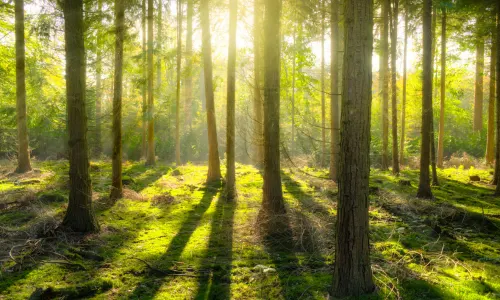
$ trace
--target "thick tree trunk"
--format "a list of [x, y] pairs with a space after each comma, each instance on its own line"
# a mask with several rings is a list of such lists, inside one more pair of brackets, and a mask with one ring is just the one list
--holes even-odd
[[406, 109], [407, 87], [407, 59], [408, 37], [408, 6], [409, 5], [405, 4], [405, 16], [404, 35], [403, 70], [402, 104], [401, 117], [401, 127], [400, 148], [399, 152], [400, 156], [400, 164], [404, 164], [405, 135]]
[[389, 165], [388, 156], [389, 115], [389, 76], [388, 68], [389, 60], [389, 16], [390, 4], [389, 0], [382, 0], [382, 19], [381, 42], [381, 61], [379, 74], [380, 75], [382, 94], [382, 135], [382, 170], [387, 170]]
[[419, 181], [419, 185], [417, 193], [417, 197], [424, 198], [432, 198], [432, 194], [430, 184], [430, 176], [429, 171], [430, 159], [432, 115], [432, 32], [432, 0], [424, 0], [423, 19], [423, 82], [422, 105], [422, 118], [421, 141], [420, 175]]
[[484, 37], [478, 37], [476, 48], [476, 70], [475, 89], [474, 112], [474, 130], [478, 131], [482, 130], [483, 115], [483, 84], [484, 62]]
[[99, 232], [99, 226], [92, 207], [92, 193], [91, 180], [89, 174], [89, 166], [87, 136], [87, 119], [85, 105], [85, 83], [86, 79], [85, 64], [85, 53], [83, 33], [83, 0], [65, 0], [62, 4], [64, 13], [66, 52], [66, 83], [69, 145], [69, 159], [70, 167], [69, 174], [70, 186], [69, 203], [62, 225], [78, 232]]
[[339, 7], [338, 0], [332, 0], [331, 3], [331, 95], [330, 99], [331, 101], [330, 110], [331, 118], [330, 122], [331, 132], [331, 152], [329, 174], [330, 179], [337, 182], [338, 176], [338, 165], [339, 143], [339, 128], [340, 124], [339, 119], [339, 68], [339, 34], [338, 13]]
[[325, 88], [325, 53], [324, 49], [325, 35], [325, 3], [324, 5], [325, 0], [321, 0], [321, 12], [322, 16], [321, 23], [321, 111], [322, 133], [322, 142], [321, 163], [321, 167], [324, 167], [326, 164], [326, 122], [326, 117]]
[[271, 217], [285, 214], [285, 209], [282, 191], [280, 171], [280, 130], [279, 126], [280, 114], [280, 51], [281, 47], [280, 38], [280, 28], [281, 0], [267, 0], [265, 3], [264, 38], [264, 64], [265, 66], [264, 79], [264, 170], [263, 201], [262, 206], [264, 213]]
[[193, 14], [194, 10], [193, 5], [193, 0], [187, 0], [187, 21], [186, 44], [185, 57], [186, 71], [186, 75], [184, 87], [185, 87], [185, 95], [186, 101], [184, 111], [185, 109], [185, 125], [186, 129], [190, 131], [192, 127], [192, 100], [193, 102], [192, 93], [192, 72], [193, 66], [192, 62], [193, 48], [192, 38], [193, 34]]
[[238, 3], [237, 0], [230, 0], [229, 6], [230, 10], [229, 31], [228, 61], [227, 88], [227, 151], [226, 191], [226, 198], [229, 202], [234, 199], [236, 195], [235, 172], [235, 89], [236, 73], [235, 69], [236, 61], [236, 41], [237, 19], [237, 7]]
[[147, 111], [148, 125], [147, 154], [146, 165], [155, 165], [155, 156], [154, 133], [154, 105], [153, 74], [153, 54], [154, 50], [153, 39], [153, 0], [148, 0], [147, 17], [148, 24], [147, 45], [147, 64], [148, 72], [147, 76], [148, 100]]
[[399, 163], [398, 149], [397, 124], [397, 112], [398, 114], [397, 105], [397, 70], [396, 66], [397, 56], [397, 37], [398, 15], [398, 0], [395, 0], [394, 3], [391, 26], [392, 26], [391, 43], [391, 65], [392, 85], [391, 83], [392, 91], [392, 104], [391, 106], [392, 120], [392, 170], [393, 174], [399, 174], [400, 170]]
[[439, 168], [443, 168], [444, 152], [444, 118], [445, 108], [446, 86], [446, 9], [442, 9], [442, 22], [441, 45], [441, 63], [440, 96], [440, 116], [439, 125], [438, 148], [438, 152], [437, 165]]
[[123, 197], [122, 177], [122, 111], [122, 91], [123, 69], [123, 45], [125, 28], [124, 27], [124, 17], [125, 9], [123, 0], [115, 0], [115, 60], [114, 86], [113, 109], [112, 129], [113, 141], [112, 164], [112, 184], [110, 196], [111, 200], [119, 199]]
[[[264, 122], [263, 119], [262, 83], [262, 32], [263, 28], [262, 23], [262, 18], [263, 10], [261, 6], [263, 5], [262, 0], [254, 0], [254, 56], [254, 82], [253, 109], [254, 127], [253, 131], [254, 155], [254, 160], [257, 167], [262, 167], [264, 160], [263, 127]], [[294, 113], [292, 113], [293, 118]]]
[[15, 34], [16, 56], [16, 103], [18, 142], [18, 164], [15, 172], [23, 173], [31, 170], [30, 156], [28, 147], [29, 147], [27, 128], [26, 97], [25, 74], [25, 49], [24, 26], [24, 0], [15, 0]]
[[142, 69], [141, 67], [142, 73], [142, 122], [142, 130], [141, 157], [146, 159], [147, 155], [147, 149], [148, 141], [147, 143], [148, 123], [147, 95], [147, 88], [146, 90], [147, 82], [147, 62], [146, 55], [147, 51], [146, 46], [147, 45], [146, 38], [146, 0], [142, 0]]
[[369, 201], [369, 182], [370, 164], [369, 160], [371, 107], [372, 95], [371, 89], [372, 85], [373, 18], [373, 1], [352, 0], [346, 2], [344, 11], [345, 21], [345, 51], [342, 88], [341, 133], [339, 168], [339, 196], [337, 210], [337, 232], [333, 286], [332, 292], [335, 297], [357, 297], [363, 294], [374, 292], [375, 287], [372, 277], [370, 257], [368, 211]]
[[490, 69], [490, 79], [489, 94], [488, 117], [488, 126], [487, 139], [486, 160], [487, 164], [491, 165], [494, 161], [495, 149], [495, 140], [494, 142], [495, 134], [494, 122], [495, 116], [495, 107], [496, 85], [496, 78], [495, 74], [496, 70], [495, 66], [496, 64], [497, 46], [494, 33], [492, 36], [491, 58]]
[[101, 51], [102, 43], [102, 33], [100, 28], [102, 24], [102, 0], [98, 0], [98, 7], [99, 25], [96, 33], [97, 37], [96, 54], [96, 91], [95, 114], [96, 121], [95, 124], [95, 135], [94, 156], [98, 158], [101, 156], [102, 152], [102, 112], [102, 49]]
[[202, 50], [204, 66], [204, 73], [205, 93], [207, 118], [208, 136], [209, 152], [208, 167], [207, 182], [219, 180], [221, 176], [216, 125], [216, 121], [213, 86], [212, 75], [212, 59], [211, 38], [208, 0], [201, 0], [200, 9], [200, 19], [202, 31]]
[[177, 62], [176, 71], [177, 75], [176, 86], [176, 129], [175, 136], [176, 158], [176, 164], [181, 166], [181, 162], [180, 131], [180, 107], [181, 85], [181, 71], [182, 49], [182, 39], [181, 41], [182, 33], [182, 5], [181, 0], [177, 0], [177, 51], [176, 64]]

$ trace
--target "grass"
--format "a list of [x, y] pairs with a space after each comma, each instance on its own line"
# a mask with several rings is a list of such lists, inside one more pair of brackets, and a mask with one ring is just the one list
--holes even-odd
[[[111, 206], [106, 199], [109, 190], [111, 165], [104, 161], [91, 162], [91, 171], [94, 193], [93, 198], [101, 230], [99, 234], [80, 236], [54, 231], [63, 216], [67, 201], [68, 163], [61, 161], [35, 162], [36, 171], [22, 176], [7, 174], [15, 167], [3, 161], [0, 168], [0, 299], [26, 299], [32, 296], [103, 299], [325, 299], [332, 280], [337, 187], [327, 179], [326, 169], [283, 169], [282, 178], [289, 227], [292, 233], [285, 249], [263, 242], [258, 233], [258, 213], [260, 208], [262, 179], [260, 172], [251, 166], [236, 165], [238, 197], [237, 202], [225, 202], [222, 184], [204, 185], [207, 166], [189, 165], [178, 167], [162, 164], [149, 168], [138, 162], [124, 162], [125, 198]], [[488, 171], [458, 169], [439, 170], [441, 185], [433, 188], [434, 200], [415, 199], [419, 173], [413, 170], [403, 170], [398, 178], [387, 172], [372, 170], [371, 181], [370, 229], [372, 266], [378, 292], [367, 299], [500, 299], [500, 200], [491, 196], [493, 192]], [[482, 182], [469, 182], [469, 175], [480, 175]], [[400, 179], [410, 180], [410, 185], [400, 185]]]

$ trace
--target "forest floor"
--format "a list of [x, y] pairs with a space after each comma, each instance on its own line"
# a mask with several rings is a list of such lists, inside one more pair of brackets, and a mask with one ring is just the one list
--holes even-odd
[[[52, 298], [139, 299], [325, 299], [332, 281], [337, 187], [327, 177], [326, 170], [308, 168], [283, 170], [282, 179], [292, 237], [289, 249], [263, 243], [258, 233], [258, 212], [260, 207], [262, 179], [260, 172], [251, 166], [237, 165], [237, 185], [239, 197], [233, 204], [224, 200], [222, 184], [205, 185], [206, 166], [188, 165], [176, 168], [164, 163], [150, 169], [139, 163], [124, 163], [125, 198], [114, 204], [107, 202], [111, 169], [109, 162], [94, 161], [91, 165], [95, 209], [101, 228], [101, 233], [81, 236], [55, 230], [67, 206], [68, 182], [68, 163], [64, 161], [34, 162], [35, 170], [25, 175], [8, 174], [15, 168], [12, 163], [3, 160], [0, 164], [0, 299], [48, 299]], [[500, 199], [492, 197], [493, 187], [487, 183], [492, 177], [489, 170], [452, 168], [439, 171], [440, 186], [433, 187], [434, 200], [422, 200], [414, 198], [418, 181], [418, 171], [405, 169], [399, 177], [374, 169], [371, 174], [370, 221], [371, 261], [378, 292], [367, 299], [500, 299]], [[479, 175], [481, 182], [469, 182], [469, 175]]]

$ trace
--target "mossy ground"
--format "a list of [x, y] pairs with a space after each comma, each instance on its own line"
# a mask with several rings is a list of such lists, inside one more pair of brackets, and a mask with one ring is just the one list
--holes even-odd
[[[54, 230], [64, 213], [67, 203], [68, 163], [60, 161], [35, 162], [36, 171], [22, 176], [6, 174], [15, 168], [7, 162], [0, 163], [0, 299], [27, 299], [38, 291], [50, 287], [59, 293], [74, 292], [88, 288], [87, 298], [106, 299], [325, 299], [332, 280], [337, 186], [326, 179], [326, 170], [310, 169], [283, 170], [282, 178], [289, 225], [293, 233], [288, 248], [263, 243], [259, 235], [258, 213], [260, 208], [262, 179], [260, 172], [251, 166], [237, 165], [238, 200], [232, 203], [224, 199], [223, 184], [204, 185], [207, 167], [194, 165], [178, 167], [162, 164], [149, 169], [141, 163], [124, 163], [126, 186], [125, 198], [112, 205], [107, 200], [111, 168], [109, 162], [95, 161], [91, 166], [96, 213], [101, 226], [101, 233], [82, 237]], [[370, 216], [373, 272], [379, 291], [367, 298], [438, 299], [500, 299], [500, 199], [492, 197], [491, 174], [482, 170], [445, 169], [439, 171], [441, 185], [433, 188], [434, 200], [415, 199], [418, 172], [405, 169], [399, 177], [372, 169]], [[473, 172], [483, 178], [481, 182], [469, 183], [469, 177]], [[400, 179], [410, 180], [410, 186], [401, 184]]]

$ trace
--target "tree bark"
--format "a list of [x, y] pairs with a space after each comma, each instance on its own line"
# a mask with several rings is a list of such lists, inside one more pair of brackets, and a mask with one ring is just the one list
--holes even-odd
[[[500, 93], [496, 92], [496, 140], [495, 163], [495, 178], [494, 180], [496, 185], [495, 196], [500, 196], [500, 184], [497, 183], [500, 182]], [[496, 44], [499, 45], [500, 39], [500, 2], [497, 1], [496, 6], [496, 35], [495, 33]], [[500, 51], [497, 51], [496, 56], [496, 74], [495, 78], [496, 86], [500, 86]]]
[[212, 75], [212, 59], [211, 38], [208, 0], [201, 0], [200, 5], [200, 19], [202, 30], [202, 50], [204, 66], [204, 74], [205, 90], [206, 104], [207, 120], [208, 134], [209, 154], [208, 167], [207, 182], [219, 180], [221, 176], [216, 125], [216, 121], [213, 86]]
[[418, 186], [417, 197], [422, 198], [432, 198], [432, 194], [430, 184], [429, 163], [430, 165], [430, 154], [432, 115], [432, 32], [432, 0], [423, 0], [423, 73], [422, 108], [421, 150], [419, 188]]
[[495, 74], [496, 70], [495, 66], [496, 64], [497, 46], [495, 38], [496, 38], [494, 32], [492, 35], [491, 59], [490, 68], [490, 81], [488, 113], [488, 126], [487, 139], [486, 160], [487, 164], [491, 165], [494, 161], [495, 149], [495, 130], [494, 126], [495, 112], [495, 104], [496, 86], [495, 84], [496, 78]]
[[256, 166], [260, 168], [263, 166], [264, 158], [263, 129], [263, 113], [262, 88], [262, 35], [261, 37], [263, 28], [262, 23], [262, 17], [263, 11], [261, 7], [262, 3], [262, 0], [254, 0], [254, 55], [254, 86], [253, 93], [254, 91], [253, 99], [254, 129], [253, 131], [254, 135], [253, 139], [254, 147], [254, 159]]
[[88, 146], [87, 139], [87, 119], [85, 105], [85, 84], [86, 78], [85, 53], [83, 31], [83, 0], [66, 0], [62, 3], [64, 16], [66, 51], [66, 83], [69, 145], [69, 161], [70, 167], [69, 174], [70, 186], [69, 203], [62, 225], [78, 232], [99, 232], [99, 226], [92, 207], [92, 190], [89, 172]]
[[229, 7], [230, 11], [229, 30], [228, 60], [227, 89], [227, 151], [226, 191], [226, 200], [231, 201], [236, 197], [235, 171], [235, 89], [236, 73], [235, 69], [236, 61], [236, 42], [237, 20], [237, 7], [238, 3], [237, 0], [230, 0]]
[[102, 49], [101, 51], [102, 43], [102, 33], [99, 26], [102, 26], [102, 0], [98, 0], [98, 15], [99, 25], [96, 33], [97, 37], [96, 54], [96, 91], [95, 114], [96, 121], [95, 126], [95, 139], [94, 156], [98, 158], [102, 155], [102, 127], [101, 123], [102, 119]]
[[180, 107], [181, 75], [181, 71], [182, 49], [182, 43], [181, 39], [182, 35], [182, 4], [181, 0], [177, 0], [177, 54], [176, 60], [177, 65], [176, 68], [177, 75], [176, 88], [176, 129], [175, 136], [176, 158], [176, 164], [181, 166], [181, 158], [180, 135]]
[[295, 97], [296, 75], [296, 38], [297, 40], [296, 33], [296, 24], [294, 24], [293, 37], [293, 47], [292, 68], [292, 97], [291, 101], [292, 103], [291, 124], [291, 140], [290, 155], [294, 156], [293, 155], [295, 150]]
[[[435, 78], [432, 82], [431, 87], [432, 95], [432, 99], [437, 98], [437, 89], [435, 89], [434, 85], [437, 80], [438, 75], [435, 71], [435, 65], [437, 65], [436, 53], [437, 45], [436, 33], [437, 17], [437, 9], [434, 5], [432, 13], [432, 23], [431, 27], [432, 35], [432, 43], [431, 66], [431, 74], [435, 74]], [[435, 138], [434, 121], [433, 106], [431, 102], [430, 110], [431, 118], [430, 128], [431, 132], [430, 142], [431, 140], [430, 149], [430, 159], [432, 174], [432, 185], [437, 186], [439, 185], [437, 174], [436, 161], [436, 153]]]
[[337, 210], [337, 232], [333, 286], [332, 292], [335, 297], [359, 297], [360, 295], [373, 292], [375, 288], [372, 277], [370, 262], [369, 229], [368, 217], [369, 195], [369, 182], [370, 164], [369, 160], [371, 107], [372, 95], [371, 89], [372, 85], [373, 17], [373, 2], [362, 0], [345, 1], [344, 15], [345, 19], [345, 37], [343, 79], [342, 87], [341, 134], [339, 168], [339, 196]]
[[186, 41], [185, 60], [186, 68], [186, 75], [184, 87], [185, 87], [185, 95], [186, 99], [185, 108], [185, 124], [186, 128], [190, 131], [192, 127], [192, 100], [193, 102], [192, 93], [192, 71], [193, 67], [192, 61], [193, 49], [192, 45], [193, 27], [193, 0], [187, 0], [187, 24]]
[[391, 20], [392, 25], [391, 44], [391, 57], [392, 93], [392, 103], [391, 107], [392, 119], [392, 171], [393, 174], [399, 174], [400, 170], [399, 163], [398, 148], [397, 123], [397, 112], [398, 114], [397, 105], [397, 71], [396, 67], [397, 55], [397, 38], [398, 16], [398, 0], [395, 0], [394, 3], [393, 12]]
[[382, 0], [382, 18], [381, 41], [381, 54], [380, 77], [382, 88], [382, 162], [381, 170], [387, 170], [389, 165], [388, 155], [389, 116], [388, 108], [389, 104], [389, 76], [388, 72], [389, 58], [389, 44], [388, 40], [389, 36], [389, 16], [390, 4], [389, 0]]
[[326, 114], [325, 91], [325, 53], [324, 49], [325, 35], [325, 3], [324, 5], [325, 0], [321, 0], [321, 16], [322, 14], [321, 21], [321, 111], [322, 133], [322, 140], [321, 163], [321, 167], [324, 167], [326, 164], [326, 155], [327, 151], [326, 148]]
[[148, 92], [148, 100], [147, 111], [148, 125], [147, 154], [146, 165], [155, 165], [155, 156], [154, 133], [154, 107], [153, 74], [154, 76], [153, 67], [153, 54], [154, 50], [153, 39], [153, 4], [154, 0], [148, 0], [147, 17], [148, 24], [147, 47], [147, 62], [148, 72], [147, 76]]
[[405, 135], [406, 117], [406, 109], [407, 87], [407, 59], [408, 37], [408, 6], [405, 2], [405, 14], [404, 35], [403, 70], [402, 104], [401, 115], [401, 127], [400, 148], [399, 152], [400, 156], [400, 164], [404, 164]]
[[446, 21], [446, 10], [444, 7], [442, 10], [442, 22], [441, 45], [441, 77], [440, 81], [441, 87], [440, 96], [440, 118], [439, 125], [438, 148], [438, 154], [437, 165], [439, 168], [443, 168], [444, 152], [444, 118], [445, 108], [446, 86]]
[[331, 156], [330, 161], [329, 176], [332, 181], [337, 181], [338, 177], [339, 134], [339, 128], [340, 124], [339, 119], [339, 55], [339, 26], [338, 13], [339, 7], [338, 0], [332, 0], [331, 3], [331, 94], [330, 98], [331, 102], [330, 109], [331, 118], [330, 122], [331, 132]]
[[123, 0], [115, 0], [115, 63], [114, 86], [113, 109], [112, 131], [113, 137], [112, 168], [112, 186], [110, 196], [110, 200], [116, 200], [123, 197], [122, 175], [122, 91], [123, 69], [123, 59], [124, 25], [124, 17], [125, 9]]
[[476, 69], [475, 90], [474, 113], [474, 130], [478, 131], [482, 130], [483, 115], [483, 84], [484, 62], [484, 37], [478, 37], [476, 48]]
[[27, 123], [26, 100], [25, 71], [25, 48], [24, 25], [24, 0], [15, 0], [15, 35], [16, 57], [16, 106], [17, 120], [18, 142], [18, 164], [15, 172], [22, 173], [31, 171], [31, 167], [29, 151], [29, 145]]
[[146, 55], [147, 51], [146, 46], [147, 45], [146, 38], [146, 0], [142, 0], [142, 69], [141, 67], [142, 75], [142, 129], [141, 157], [146, 159], [147, 155], [147, 151], [148, 141], [147, 142], [148, 126], [147, 91], [146, 87], [147, 83], [147, 62]]

